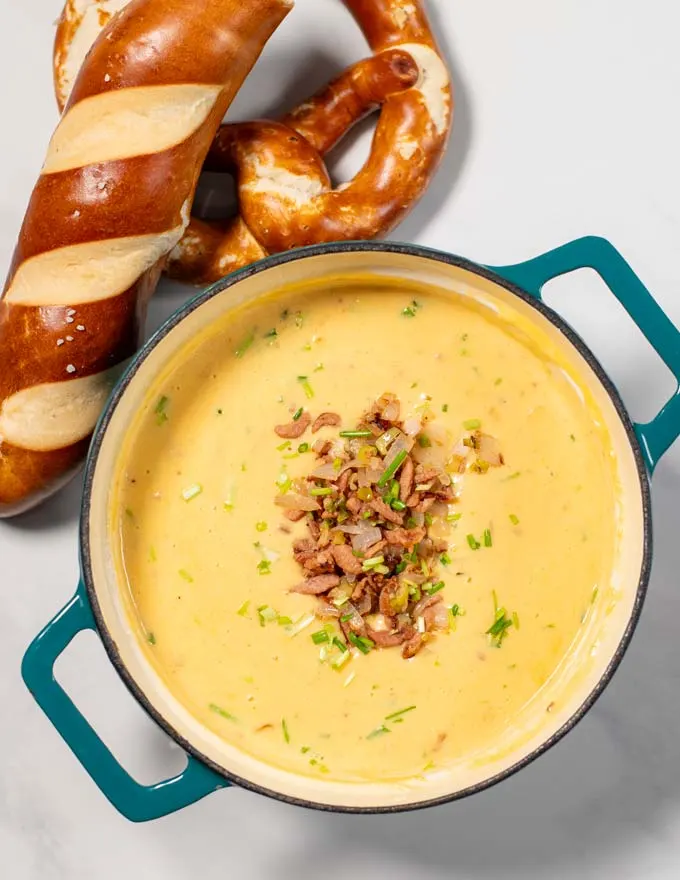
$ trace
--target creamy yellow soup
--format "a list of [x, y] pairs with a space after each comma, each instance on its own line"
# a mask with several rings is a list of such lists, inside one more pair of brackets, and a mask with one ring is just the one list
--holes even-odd
[[[463, 296], [368, 283], [332, 286], [322, 293], [285, 292], [231, 314], [190, 347], [157, 382], [125, 443], [110, 507], [117, 559], [137, 632], [148, 658], [171, 691], [197, 719], [225, 740], [267, 763], [295, 773], [348, 782], [407, 779], [474, 758], [543, 701], [542, 711], [554, 711], [554, 700], [544, 695], [597, 609], [607, 602], [616, 549], [617, 476], [611, 443], [592, 399], [538, 330], [518, 329], [510, 311], [496, 313]], [[288, 592], [301, 578], [290, 547], [306, 526], [287, 522], [273, 500], [286, 480], [310, 473], [315, 455], [297, 451], [300, 443], [339, 432], [333, 427], [285, 445], [273, 431], [303, 406], [314, 415], [331, 410], [351, 429], [367, 407], [385, 391], [397, 394], [407, 415], [429, 409], [439, 432], [458, 441], [466, 424], [478, 423], [501, 444], [504, 466], [454, 478], [459, 498], [447, 528], [450, 564], [441, 566], [444, 602], [458, 609], [450, 632], [439, 634], [409, 661], [396, 649], [356, 651], [339, 670], [324, 660], [324, 647], [313, 642], [315, 598]], [[513, 621], [499, 647], [488, 634], [498, 602]]]

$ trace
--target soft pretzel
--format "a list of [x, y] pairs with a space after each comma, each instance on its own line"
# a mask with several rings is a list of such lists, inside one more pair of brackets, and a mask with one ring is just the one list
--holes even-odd
[[7, 516], [31, 507], [66, 481], [79, 464], [112, 382], [138, 345], [147, 302], [157, 282], [166, 256], [184, 234], [200, 170], [223, 115], [268, 39], [292, 6], [292, 0], [134, 0], [112, 18], [89, 52], [72, 89], [66, 109], [50, 143], [40, 176], [31, 197], [0, 304], [0, 516]]
[[[209, 283], [268, 254], [303, 245], [335, 240], [368, 239], [384, 236], [398, 224], [422, 196], [440, 162], [449, 137], [453, 106], [450, 78], [420, 0], [343, 0], [366, 36], [375, 56], [357, 63], [318, 94], [279, 120], [239, 123], [222, 127], [209, 154], [208, 167], [237, 175], [240, 215], [222, 222], [209, 222], [194, 218], [169, 259], [166, 271], [173, 277], [195, 283]], [[379, 105], [381, 112], [368, 161], [352, 181], [333, 189], [322, 156], [343, 137], [356, 122]], [[122, 0], [68, 0], [73, 7], [68, 26], [58, 32], [55, 56], [55, 78], [58, 94], [65, 89], [95, 20], [92, 8], [102, 15]]]

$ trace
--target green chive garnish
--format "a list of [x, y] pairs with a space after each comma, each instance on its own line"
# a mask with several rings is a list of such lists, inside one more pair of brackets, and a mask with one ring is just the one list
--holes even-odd
[[426, 591], [430, 596], [435, 594], [443, 589], [444, 589], [445, 585], [443, 581], [439, 581], [431, 586], [428, 590], [427, 588]]
[[264, 338], [276, 338], [278, 335], [276, 328], [272, 328], [271, 330], [264, 334]]
[[475, 538], [473, 534], [469, 534], [465, 537], [469, 546], [472, 550], [478, 550], [481, 545]]
[[250, 600], [246, 600], [239, 608], [237, 611], [238, 616], [246, 617], [248, 610], [250, 604]]
[[169, 419], [166, 412], [166, 408], [169, 402], [169, 398], [166, 396], [161, 396], [158, 401], [155, 407], [154, 412], [156, 416], [156, 422], [159, 426]]
[[454, 514], [450, 514], [446, 516], [446, 521], [451, 524], [456, 522], [460, 520], [462, 518], [462, 514], [460, 513], [456, 513]]
[[257, 611], [260, 622], [260, 625], [264, 627], [266, 623], [274, 621], [278, 619], [278, 614], [274, 609], [267, 605], [263, 605], [258, 607]]
[[481, 426], [481, 421], [478, 419], [471, 419], [463, 422], [463, 428], [466, 430], [471, 430], [471, 431], [479, 429]]
[[213, 703], [209, 704], [209, 709], [213, 712], [219, 715], [225, 719], [234, 722], [238, 720], [233, 714], [229, 712], [217, 705]]
[[490, 529], [486, 528], [484, 531], [483, 536], [484, 546], [488, 548], [492, 546], [492, 537]]
[[320, 630], [312, 634], [311, 638], [314, 644], [318, 645], [330, 642], [330, 637], [328, 632], [324, 630]]
[[262, 532], [266, 531], [268, 527], [266, 522], [264, 521], [260, 521], [258, 522], [257, 522], [255, 527], [257, 532]]
[[310, 447], [309, 443], [306, 442], [302, 443], [298, 446], [298, 453], [304, 454], [305, 453], [309, 451]]
[[412, 711], [416, 709], [416, 705], [413, 705], [393, 713], [385, 717], [385, 721], [393, 721], [393, 720], [401, 717], [407, 713]]
[[147, 642], [152, 645], [156, 645], [156, 640], [155, 636], [153, 632], [148, 632], [147, 635]]
[[429, 448], [432, 444], [430, 439], [424, 434], [420, 434], [417, 439], [418, 443], [421, 448]]
[[446, 566], [450, 565], [452, 561], [451, 558], [448, 553], [444, 553], [440, 555], [440, 561], [442, 565]]
[[381, 725], [366, 736], [367, 740], [371, 740], [381, 736], [392, 732], [385, 725]]
[[283, 616], [279, 615], [277, 619], [277, 623], [281, 626], [287, 626], [293, 623], [292, 619], [288, 616]]
[[248, 349], [250, 348], [254, 341], [255, 337], [254, 331], [251, 330], [249, 334], [245, 337], [237, 348], [234, 353], [236, 358], [242, 358]]
[[348, 634], [349, 641], [364, 654], [368, 654], [375, 646], [375, 643], [367, 637], [357, 636], [353, 631]]
[[184, 580], [190, 583], [194, 583], [194, 578], [184, 569], [179, 569], [178, 573]]
[[286, 743], [290, 744], [290, 737], [288, 727], [285, 719], [282, 719], [282, 722], [281, 722], [283, 737]]
[[351, 438], [367, 438], [372, 436], [372, 432], [369, 430], [346, 430], [338, 432], [341, 438], [353, 439]]
[[333, 494], [333, 488], [329, 487], [317, 487], [310, 490], [310, 495], [315, 497], [319, 497], [326, 496]]
[[510, 522], [514, 525], [518, 525], [520, 521], [518, 517], [514, 514], [510, 514], [509, 516]]
[[395, 457], [389, 466], [384, 471], [379, 479], [377, 484], [379, 488], [384, 488], [388, 481], [392, 479], [407, 457], [408, 454], [406, 450], [401, 450]]
[[277, 451], [285, 451], [285, 450], [290, 448], [291, 446], [291, 442], [289, 441], [285, 441], [276, 447]]
[[296, 411], [293, 416], [293, 421], [295, 421], [299, 420], [303, 413], [303, 408], [301, 407], [296, 410]]
[[308, 380], [308, 376], [298, 376], [297, 380], [301, 385], [305, 394], [308, 399], [312, 399], [314, 396], [314, 392]]
[[257, 568], [260, 575], [269, 575], [271, 572], [271, 562], [268, 560], [262, 560], [258, 563]]

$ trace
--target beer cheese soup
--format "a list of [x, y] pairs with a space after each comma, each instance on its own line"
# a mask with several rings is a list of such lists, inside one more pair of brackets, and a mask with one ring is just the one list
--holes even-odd
[[569, 679], [569, 656], [589, 638], [588, 629], [613, 601], [609, 585], [617, 549], [617, 473], [609, 438], [591, 396], [544, 332], [506, 305], [494, 311], [468, 297], [370, 280], [331, 284], [322, 292], [290, 291], [238, 308], [194, 342], [159, 376], [125, 443], [111, 504], [114, 550], [130, 613], [147, 657], [172, 693], [201, 723], [234, 746], [277, 768], [339, 781], [407, 780], [475, 759], [530, 717], [558, 710], [561, 679]]

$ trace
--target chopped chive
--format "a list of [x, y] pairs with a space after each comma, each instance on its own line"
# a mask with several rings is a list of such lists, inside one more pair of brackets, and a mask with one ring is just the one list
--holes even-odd
[[271, 572], [271, 561], [264, 559], [258, 563], [257, 568], [260, 575], [269, 575]]
[[469, 534], [465, 537], [469, 546], [472, 550], [478, 550], [481, 545], [475, 538], [473, 534]]
[[282, 731], [283, 737], [286, 743], [290, 744], [290, 736], [286, 720], [282, 719], [281, 725], [282, 727]]
[[314, 372], [319, 372], [324, 370], [324, 364], [320, 362], [319, 361], [314, 368]]
[[286, 450], [290, 448], [292, 443], [288, 440], [287, 440], [276, 447], [276, 450], [281, 452]]
[[236, 358], [242, 358], [248, 349], [250, 348], [254, 341], [255, 337], [254, 331], [251, 330], [249, 334], [242, 340], [240, 344], [237, 348], [234, 353]]
[[349, 650], [346, 645], [339, 637], [335, 636], [332, 641], [333, 645], [339, 649], [343, 654]]
[[266, 623], [274, 621], [278, 619], [278, 614], [274, 609], [267, 605], [263, 605], [258, 607], [257, 611], [260, 622], [260, 625], [264, 627]]
[[462, 616], [463, 616], [464, 613], [460, 607], [459, 604], [455, 603], [457, 604], [452, 605], [450, 609], [450, 611], [453, 617]]
[[519, 618], [517, 612], [513, 612], [512, 617], [512, 621], [514, 626], [516, 630], [519, 630], [520, 626]]
[[431, 586], [430, 588], [425, 590], [430, 596], [434, 595], [444, 589], [445, 585], [443, 581], [439, 581]]
[[194, 583], [194, 578], [184, 569], [179, 569], [178, 573], [184, 580], [190, 583]]
[[166, 396], [161, 396], [158, 401], [154, 409], [154, 412], [156, 416], [156, 422], [159, 426], [168, 420], [166, 409], [170, 399]]
[[518, 525], [520, 521], [518, 517], [514, 514], [510, 514], [509, 516], [510, 522], [514, 525]]
[[330, 642], [330, 637], [328, 632], [324, 630], [320, 630], [312, 634], [311, 638], [314, 644], [318, 645]]
[[460, 520], [462, 517], [462, 513], [453, 513], [455, 514], [450, 514], [446, 516], [446, 522], [451, 524], [456, 522]]
[[396, 499], [391, 502], [391, 506], [394, 510], [398, 511], [402, 511], [406, 509], [406, 504], [398, 499]]
[[367, 735], [366, 739], [371, 740], [386, 734], [392, 733], [384, 724], [377, 728]]
[[244, 617], [246, 616], [250, 605], [250, 600], [247, 600], [238, 608], [237, 613], [238, 615]]
[[154, 546], [152, 545], [149, 550], [149, 558], [151, 562], [156, 562], [157, 560], [157, 554]]
[[494, 382], [495, 386], [499, 386], [502, 382], [503, 381], [502, 377], [498, 377]]
[[448, 553], [444, 553], [440, 555], [440, 561], [442, 565], [446, 566], [450, 565], [452, 561], [451, 558]]
[[308, 376], [298, 376], [297, 380], [301, 385], [305, 394], [308, 399], [312, 399], [314, 396], [314, 392], [308, 380]]
[[591, 603], [595, 602], [599, 593], [599, 588], [595, 587], [593, 590], [591, 598]]
[[258, 522], [257, 522], [255, 527], [257, 532], [263, 532], [267, 530], [268, 526], [266, 522], [264, 521], [260, 521]]
[[416, 316], [417, 310], [420, 308], [420, 304], [414, 299], [410, 304], [410, 305], [404, 308], [401, 313], [403, 316], [411, 318]]
[[300, 407], [295, 412], [293, 416], [293, 421], [295, 421], [299, 420], [303, 413], [303, 409], [304, 408]]
[[364, 654], [368, 654], [375, 646], [375, 644], [371, 639], [362, 636], [358, 636], [351, 631], [348, 635], [349, 641]]
[[291, 638], [296, 636], [316, 620], [316, 616], [313, 614], [307, 614], [298, 619], [292, 626], [289, 626], [285, 629]]
[[292, 619], [288, 616], [279, 615], [277, 618], [277, 624], [280, 626], [287, 626], [293, 623]]
[[416, 705], [412, 705], [403, 709], [384, 717], [386, 721], [391, 721], [401, 717], [407, 713], [412, 711], [416, 709]]
[[199, 495], [203, 492], [203, 486], [199, 483], [195, 483], [183, 490], [181, 494], [183, 499], [187, 502], [193, 499]]
[[576, 438], [574, 434], [572, 433], [569, 435], [571, 440], [575, 442], [576, 440]]
[[273, 328], [264, 334], [264, 338], [276, 338], [278, 335], [276, 328]]
[[347, 649], [332, 659], [330, 665], [335, 670], [339, 670], [345, 666], [347, 662], [351, 659], [351, 652]]
[[388, 481], [392, 479], [407, 457], [408, 454], [406, 450], [402, 449], [395, 457], [389, 466], [384, 471], [379, 479], [377, 484], [379, 488], [384, 488]]
[[152, 645], [156, 645], [156, 640], [155, 636], [153, 632], [148, 632], [147, 635], [147, 642]]
[[521, 472], [517, 471], [505, 478], [504, 477], [504, 481], [508, 481], [513, 480], [521, 476]]
[[484, 531], [483, 536], [484, 546], [488, 548], [492, 546], [493, 541], [492, 540], [492, 535], [490, 529], [486, 528]]
[[429, 527], [433, 524], [433, 518], [432, 514], [426, 513], [424, 515], [424, 519], [425, 525]]
[[312, 749], [308, 746], [302, 746], [300, 750], [302, 754], [306, 754]]
[[310, 447], [309, 443], [305, 442], [302, 442], [298, 447], [298, 453], [299, 453], [303, 454], [309, 451]]
[[447, 413], [449, 408], [449, 405], [445, 403], [445, 404], [442, 405], [442, 412]]
[[347, 622], [353, 618], [354, 616], [354, 612], [351, 612], [351, 613], [344, 615], [340, 618], [341, 622]]
[[314, 497], [319, 497], [333, 495], [334, 489], [330, 487], [317, 487], [310, 490], [310, 495]]
[[341, 438], [367, 438], [372, 436], [372, 432], [369, 430], [347, 430], [338, 432]]
[[237, 718], [231, 713], [222, 708], [214, 703], [209, 703], [209, 709], [213, 712], [224, 718], [229, 721], [236, 722]]
[[429, 448], [432, 444], [430, 439], [424, 434], [420, 434], [417, 439], [418, 443], [421, 448]]
[[478, 430], [481, 426], [481, 420], [477, 419], [471, 419], [463, 422], [463, 428], [466, 430]]

